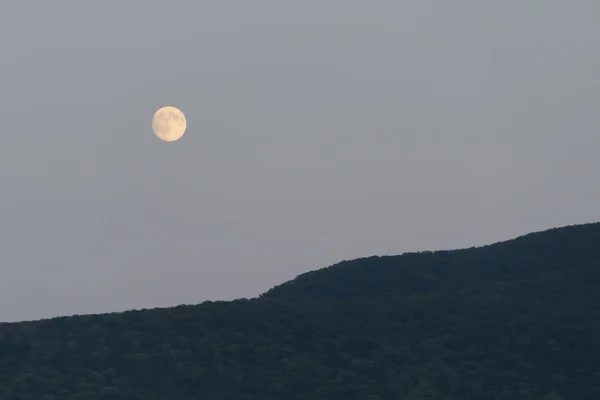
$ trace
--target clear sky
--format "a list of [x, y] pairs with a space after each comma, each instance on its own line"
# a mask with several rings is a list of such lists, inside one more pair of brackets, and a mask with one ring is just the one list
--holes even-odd
[[[347, 259], [422, 250], [448, 249], [492, 243], [532, 231], [600, 220], [600, 46], [600, 2], [551, 0], [467, 1], [264, 0], [198, 1], [15, 1], [4, 1], [0, 18], [0, 114], [4, 139], [0, 147], [0, 320], [9, 321], [252, 297], [299, 274]], [[157, 139], [150, 128], [153, 112], [165, 105], [177, 106], [187, 115], [188, 129], [182, 140], [168, 144]]]

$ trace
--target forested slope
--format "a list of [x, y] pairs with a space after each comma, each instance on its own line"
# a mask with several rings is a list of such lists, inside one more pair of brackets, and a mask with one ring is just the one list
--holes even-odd
[[295, 300], [305, 297], [314, 298], [355, 298], [378, 296], [386, 294], [401, 295], [461, 290], [501, 281], [512, 281], [537, 276], [556, 269], [563, 270], [572, 265], [600, 260], [600, 223], [570, 226], [532, 233], [507, 241], [481, 247], [449, 251], [410, 253], [395, 256], [371, 257], [341, 262], [330, 267], [306, 273], [267, 292], [264, 296], [272, 298]]
[[95, 399], [336, 399], [548, 399], [600, 399], [600, 223], [541, 232], [483, 248], [356, 260], [304, 275], [271, 291], [260, 298], [112, 314], [67, 317], [31, 322], [0, 324], [0, 399], [90, 400]]

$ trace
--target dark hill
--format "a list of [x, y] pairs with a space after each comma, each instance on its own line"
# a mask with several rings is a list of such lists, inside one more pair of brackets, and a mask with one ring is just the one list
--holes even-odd
[[296, 300], [304, 298], [340, 299], [392, 295], [402, 296], [427, 293], [452, 292], [500, 282], [508, 282], [536, 277], [551, 271], [582, 263], [600, 260], [600, 223], [591, 223], [532, 233], [507, 241], [481, 247], [449, 251], [407, 253], [397, 256], [371, 257], [341, 262], [330, 267], [302, 274], [295, 279], [275, 287], [262, 296], [282, 300]]
[[593, 400], [600, 398], [600, 224], [588, 224], [535, 233], [514, 240], [475, 249], [360, 259], [300, 276], [257, 299], [228, 302], [207, 302], [199, 305], [111, 314], [67, 317], [31, 322], [0, 324], [0, 400], [95, 400], [234, 399], [455, 400], [566, 399]]

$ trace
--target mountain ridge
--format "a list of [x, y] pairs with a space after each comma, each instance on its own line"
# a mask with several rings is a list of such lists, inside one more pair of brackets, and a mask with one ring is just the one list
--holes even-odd
[[285, 286], [257, 298], [111, 313], [61, 317], [36, 321], [0, 324], [0, 400], [161, 400], [168, 399], [205, 400], [500, 400], [522, 399], [563, 400], [572, 399], [597, 400], [600, 396], [600, 224], [596, 223], [546, 230], [478, 248], [363, 258], [309, 273], [309, 279], [292, 280]]
[[[291, 300], [305, 296], [329, 298], [340, 298], [365, 295], [383, 290], [387, 293], [394, 291], [404, 291], [408, 293], [417, 293], [428, 290], [421, 284], [429, 278], [431, 286], [448, 286], [447, 290], [458, 290], [465, 277], [461, 276], [461, 282], [456, 282], [454, 272], [466, 273], [475, 281], [466, 284], [479, 284], [493, 280], [532, 276], [563, 265], [568, 258], [570, 263], [577, 263], [588, 259], [600, 260], [600, 247], [597, 242], [600, 237], [600, 222], [586, 224], [572, 225], [529, 233], [515, 238], [487, 245], [454, 250], [411, 252], [390, 256], [373, 256], [340, 262], [328, 267], [304, 273], [291, 280], [276, 286], [263, 293], [260, 297], [266, 297]], [[347, 283], [341, 280], [351, 269], [354, 274], [360, 274], [360, 278]], [[535, 259], [542, 253], [551, 253], [544, 263], [536, 265]], [[382, 271], [395, 274], [393, 280], [380, 281]], [[368, 284], [372, 284], [371, 288], [364, 288]], [[526, 264], [529, 268], [519, 268]], [[378, 275], [372, 273], [375, 269]]]

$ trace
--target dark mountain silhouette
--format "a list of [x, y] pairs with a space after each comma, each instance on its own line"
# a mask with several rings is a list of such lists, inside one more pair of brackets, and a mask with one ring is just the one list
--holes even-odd
[[493, 245], [462, 250], [414, 253], [387, 257], [375, 257], [343, 262], [331, 267], [301, 275], [255, 299], [99, 315], [76, 316], [0, 325], [0, 399], [84, 400], [125, 399], [308, 399], [454, 399], [501, 400], [516, 399], [600, 399], [600, 224], [586, 224], [535, 233]]
[[371, 257], [342, 262], [327, 268], [306, 273], [267, 292], [262, 296], [284, 300], [298, 300], [304, 298], [342, 299], [391, 295], [407, 296], [416, 294], [450, 292], [472, 288], [478, 286], [538, 277], [554, 270], [563, 270], [568, 266], [600, 261], [600, 222], [554, 229], [529, 234], [507, 241], [481, 247], [450, 251], [407, 253], [397, 256]]

